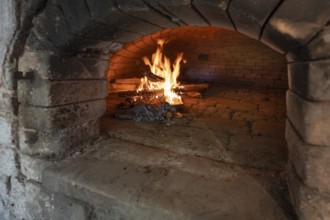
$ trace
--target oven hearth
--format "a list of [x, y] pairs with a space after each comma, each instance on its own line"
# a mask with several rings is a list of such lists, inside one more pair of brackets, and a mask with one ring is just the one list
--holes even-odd
[[[199, 0], [186, 1], [146, 0], [112, 0], [106, 1], [82, 0], [2, 0], [0, 6], [0, 219], [80, 219], [84, 220], [117, 219], [290, 219], [329, 219], [330, 184], [329, 158], [330, 90], [329, 29], [330, 2], [322, 0], [221, 1]], [[152, 55], [160, 48], [171, 62], [181, 64], [179, 76], [175, 65], [171, 67], [156, 63]], [[174, 74], [162, 75], [154, 67], [173, 70]], [[174, 80], [167, 84], [169, 78]]]

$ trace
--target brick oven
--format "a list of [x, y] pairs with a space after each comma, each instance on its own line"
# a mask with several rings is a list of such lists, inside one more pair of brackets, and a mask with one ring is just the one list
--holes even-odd
[[[0, 95], [0, 219], [308, 219], [330, 219], [328, 160], [330, 156], [329, 113], [330, 85], [329, 81], [330, 67], [330, 3], [323, 1], [273, 0], [269, 1], [205, 0], [178, 1], [152, 0], [37, 0], [25, 1], [5, 0], [0, 3]], [[170, 119], [149, 122], [117, 119], [116, 110], [126, 100], [112, 89], [123, 79], [141, 78], [147, 71], [141, 57], [150, 56], [156, 49], [159, 38], [165, 40], [164, 52], [172, 59], [181, 51], [187, 63], [182, 63], [179, 81], [188, 84], [208, 84], [203, 91], [182, 94], [183, 104]]]

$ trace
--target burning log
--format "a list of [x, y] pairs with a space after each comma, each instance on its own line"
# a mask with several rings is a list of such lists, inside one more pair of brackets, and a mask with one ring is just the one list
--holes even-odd
[[[120, 96], [124, 96], [135, 95], [139, 95], [140, 92], [136, 92], [137, 89], [140, 82], [140, 78], [138, 82], [137, 78], [128, 78], [126, 79], [118, 79], [113, 83], [110, 84], [109, 92], [112, 93], [120, 93]], [[186, 84], [182, 85], [178, 88], [174, 89], [175, 92], [179, 92], [198, 91], [202, 91], [209, 88], [209, 84], [205, 83], [201, 83], [203, 84]], [[155, 93], [159, 93], [159, 91], [155, 91]], [[127, 93], [127, 95], [123, 95], [123, 93]], [[150, 92], [154, 92], [152, 91], [147, 91]]]
[[136, 91], [136, 90], [138, 86], [137, 84], [123, 84], [111, 83], [109, 88], [109, 92], [112, 93], [124, 92], [129, 91]]
[[117, 79], [115, 80], [115, 84], [133, 84], [137, 85], [141, 82], [141, 78], [120, 78], [122, 79]]

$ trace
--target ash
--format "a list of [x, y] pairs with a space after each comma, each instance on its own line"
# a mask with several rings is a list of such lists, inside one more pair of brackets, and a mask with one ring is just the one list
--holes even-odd
[[153, 121], [160, 120], [158, 121], [168, 120], [174, 117], [176, 113], [176, 108], [167, 103], [168, 102], [164, 103], [159, 107], [157, 105], [149, 104], [137, 104], [127, 109], [125, 108], [118, 108], [114, 115], [115, 118], [120, 119], [128, 119], [136, 121]]

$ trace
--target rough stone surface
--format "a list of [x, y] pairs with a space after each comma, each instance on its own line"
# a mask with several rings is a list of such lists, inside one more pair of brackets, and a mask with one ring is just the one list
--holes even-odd
[[172, 1], [174, 0], [169, 1], [165, 0], [156, 0], [157, 3], [161, 5], [166, 9], [173, 14], [174, 14], [187, 25], [196, 26], [207, 26], [208, 24], [198, 12], [196, 11], [192, 5], [192, 0], [180, 0]]
[[13, 137], [14, 135], [12, 127], [13, 125], [13, 120], [9, 120], [9, 119], [6, 115], [2, 115], [0, 112], [0, 146], [1, 144], [6, 145], [8, 145], [13, 143]]
[[[212, 157], [217, 160], [221, 160], [224, 156], [224, 149], [223, 144], [215, 135], [212, 131], [198, 128], [183, 128], [180, 126], [164, 126], [164, 124], [158, 123], [151, 124], [147, 122], [143, 122], [123, 121], [127, 123], [116, 120], [107, 119], [103, 123], [108, 127], [107, 132], [111, 136], [141, 144], [158, 147], [185, 154], [187, 153], [195, 155]], [[176, 146], [179, 142], [180, 147]], [[201, 136], [204, 138], [196, 138]]]
[[50, 193], [51, 199], [51, 209], [48, 209], [47, 212], [44, 212], [44, 219], [50, 219], [59, 220], [63, 219], [70, 220], [87, 220], [91, 219], [90, 216], [91, 211], [89, 207], [85, 204], [82, 202], [65, 196], [60, 194], [54, 194]]
[[20, 105], [19, 109], [20, 121], [20, 126], [26, 128], [38, 130], [50, 130], [63, 129], [68, 127], [72, 127], [85, 122], [96, 119], [100, 118], [102, 116], [106, 109], [104, 100], [98, 100], [96, 101], [92, 101], [80, 103], [66, 105], [55, 107], [46, 108], [29, 106]]
[[[199, 99], [183, 96], [183, 107], [177, 111], [183, 113], [183, 118], [170, 121], [152, 123], [127, 121], [108, 118], [102, 119], [102, 127], [110, 136], [152, 147], [163, 148], [182, 154], [188, 154], [249, 167], [273, 170], [283, 170], [286, 162], [287, 157], [286, 144], [284, 139], [285, 109], [285, 90], [277, 89], [253, 89], [247, 86], [234, 86], [228, 87], [222, 85], [218, 87], [210, 86], [207, 93], [203, 94], [203, 98]], [[109, 116], [111, 116], [111, 111], [123, 100], [114, 94], [109, 96], [108, 103]]]
[[19, 60], [19, 71], [23, 71], [23, 74], [29, 72], [35, 72], [39, 74], [41, 78], [46, 79], [54, 80], [83, 79], [104, 79], [108, 68], [108, 62], [106, 61], [93, 58], [87, 58], [69, 57], [53, 55], [48, 53], [42, 52], [25, 52], [23, 56]]
[[263, 25], [264, 25], [267, 19], [276, 7], [280, 0], [262, 1], [264, 0], [251, 0], [239, 1], [235, 0], [231, 2], [229, 10], [230, 15], [234, 23], [237, 30], [238, 31], [254, 39], [259, 39]]
[[287, 96], [287, 114], [290, 121], [303, 139], [305, 143], [316, 145], [324, 145], [329, 146], [330, 140], [330, 133], [324, 131], [327, 131], [330, 123], [330, 113], [329, 109], [330, 107], [330, 103], [326, 102], [310, 102], [303, 99], [289, 90], [288, 89]]
[[[10, 181], [10, 179], [11, 177], [3, 175], [0, 174], [0, 202], [2, 198], [3, 199], [7, 198], [9, 192], [9, 188], [8, 184]], [[0, 214], [1, 212], [1, 205], [0, 206]], [[5, 211], [3, 210], [2, 210], [3, 212]], [[1, 217], [1, 213], [0, 215]], [[0, 203], [1, 204], [1, 201]]]
[[284, 1], [272, 16], [265, 28], [262, 36], [261, 41], [272, 48], [280, 52], [284, 53], [302, 46], [314, 37], [316, 33], [322, 29], [330, 19], [330, 2], [321, 0], [313, 1], [314, 2], [308, 1], [290, 0], [292, 1]]
[[117, 1], [118, 7], [119, 9], [128, 14], [143, 20], [148, 21], [160, 27], [165, 28], [172, 28], [177, 27], [177, 24], [176, 24], [161, 14], [154, 10], [143, 1], [135, 0], [128, 0], [130, 1], [124, 0], [119, 0]]
[[287, 59], [291, 62], [299, 61], [303, 61], [316, 60], [330, 57], [330, 27], [329, 25], [325, 27], [324, 28], [313, 40], [303, 47], [296, 50], [290, 51], [287, 55]]
[[18, 98], [20, 103], [23, 104], [37, 106], [54, 106], [67, 104], [93, 100], [102, 99], [107, 96], [107, 80], [92, 80], [70, 81], [56, 81], [52, 82], [47, 80], [36, 79], [32, 81], [28, 80], [19, 80], [18, 85]]
[[99, 134], [99, 120], [93, 120], [72, 127], [68, 127], [64, 129], [60, 129], [47, 131], [24, 128], [20, 128], [20, 144], [22, 152], [33, 155], [34, 154], [43, 154], [55, 156], [55, 157], [63, 154], [78, 147], [82, 144], [92, 139], [97, 137]]
[[300, 180], [292, 166], [287, 166], [289, 167], [288, 174], [288, 183], [289, 189], [294, 206], [299, 219], [303, 220], [320, 219], [318, 220], [330, 219], [330, 198], [328, 194], [324, 194], [320, 193], [316, 190], [305, 186]]
[[40, 158], [36, 156], [32, 156], [24, 154], [21, 154], [20, 157], [21, 167], [21, 171], [24, 176], [28, 179], [26, 180], [32, 180], [36, 181], [41, 182], [41, 176], [42, 172], [46, 167], [50, 166], [53, 162], [43, 158]]
[[11, 42], [11, 40], [17, 28], [18, 23], [16, 15], [16, 2], [11, 0], [4, 0], [0, 2], [0, 21], [1, 19], [0, 26], [0, 86], [3, 85], [7, 85], [6, 80], [4, 61], [6, 56], [7, 51], [8, 53], [8, 48]]
[[323, 101], [330, 101], [330, 61], [314, 61], [316, 62], [297, 63], [293, 63], [288, 65], [289, 86], [292, 91], [306, 99], [310, 100]]
[[330, 172], [328, 168], [330, 159], [330, 147], [324, 147], [309, 145], [303, 142], [300, 137], [296, 133], [290, 124], [287, 121], [286, 130], [286, 139], [288, 143], [289, 155], [289, 159], [291, 164], [292, 164], [300, 178], [305, 184], [309, 186], [317, 189], [321, 191], [329, 193], [330, 191]]
[[[189, 167], [193, 170], [199, 170], [203, 165], [196, 165], [194, 160], [181, 162], [180, 166], [175, 163], [176, 159], [163, 152], [157, 155], [149, 153], [147, 157], [139, 152], [140, 147], [135, 146], [130, 153], [120, 154], [126, 143], [109, 140], [105, 147], [95, 152], [49, 168], [43, 174], [43, 186], [55, 192], [62, 193], [87, 202], [97, 206], [106, 207], [110, 210], [108, 218], [121, 219], [231, 219], [286, 219], [282, 211], [273, 200], [254, 179], [237, 170], [231, 172], [227, 172], [230, 168], [212, 166], [204, 164], [216, 173], [223, 174], [214, 178], [192, 172], [182, 171], [179, 167]], [[164, 160], [169, 161], [174, 160], [172, 164], [164, 165], [158, 160]], [[138, 160], [134, 159], [135, 152], [143, 156]]]
[[17, 170], [16, 157], [16, 153], [14, 149], [2, 147], [0, 146], [0, 173], [7, 176], [13, 176], [17, 175]]
[[222, 1], [214, 0], [205, 1], [203, 0], [194, 0], [192, 3], [196, 8], [207, 20], [212, 26], [216, 26], [221, 27], [232, 30], [234, 29], [233, 25], [226, 11], [228, 7], [229, 0], [220, 0]]

